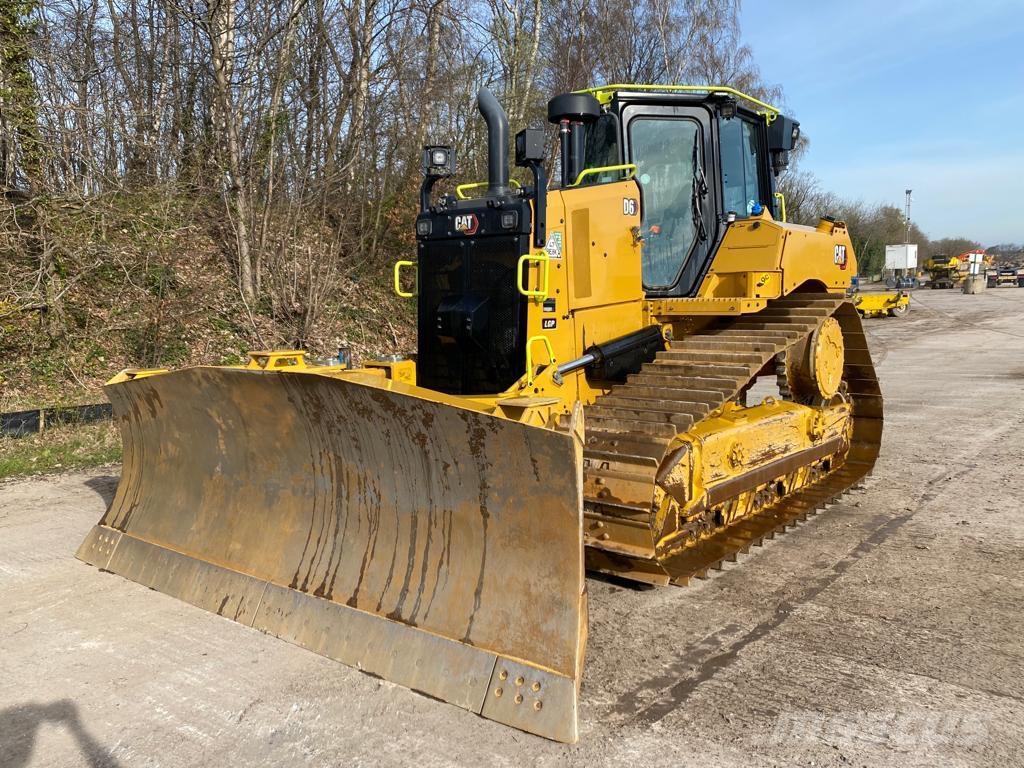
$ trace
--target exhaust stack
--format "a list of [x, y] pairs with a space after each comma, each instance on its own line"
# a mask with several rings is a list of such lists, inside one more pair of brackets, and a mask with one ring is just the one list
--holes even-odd
[[493, 194], [505, 194], [509, 184], [508, 140], [509, 132], [508, 120], [505, 112], [495, 97], [486, 87], [482, 87], [477, 93], [478, 107], [487, 125], [488, 131], [488, 193]]

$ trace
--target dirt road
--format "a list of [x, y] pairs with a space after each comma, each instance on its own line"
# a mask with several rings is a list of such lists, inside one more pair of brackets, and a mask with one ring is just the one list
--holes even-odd
[[570, 747], [532, 737], [366, 675], [73, 560], [76, 545], [101, 514], [116, 484], [116, 469], [0, 485], [0, 766], [411, 765], [886, 765], [1023, 765], [1024, 753], [1024, 290], [1002, 289], [971, 297], [948, 291], [918, 291], [908, 318], [866, 321], [887, 402], [886, 432], [880, 465], [866, 486], [816, 518], [692, 588], [639, 591], [592, 579], [590, 643], [582, 692], [581, 741]]

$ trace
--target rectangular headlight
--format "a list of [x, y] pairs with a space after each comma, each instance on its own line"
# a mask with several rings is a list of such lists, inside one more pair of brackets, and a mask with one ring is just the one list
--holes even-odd
[[423, 147], [423, 175], [434, 177], [449, 177], [455, 173], [455, 156], [453, 147], [443, 145], [429, 145]]

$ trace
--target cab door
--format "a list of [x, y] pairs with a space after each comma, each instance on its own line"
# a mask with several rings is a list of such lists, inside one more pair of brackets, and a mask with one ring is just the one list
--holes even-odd
[[711, 114], [706, 107], [633, 104], [626, 107], [622, 112], [627, 160], [637, 166], [636, 177], [643, 189], [642, 248], [642, 275], [645, 294], [650, 297], [687, 296], [694, 291], [704, 270], [717, 233], [716, 210], [717, 191], [714, 175], [708, 173], [713, 153]]

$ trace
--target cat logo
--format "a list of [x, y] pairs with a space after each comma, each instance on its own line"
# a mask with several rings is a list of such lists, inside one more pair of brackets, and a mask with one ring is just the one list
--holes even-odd
[[837, 244], [834, 248], [834, 264], [840, 267], [840, 269], [845, 270], [847, 263], [847, 251], [846, 246]]
[[455, 230], [464, 235], [474, 235], [478, 229], [478, 219], [476, 214], [460, 214], [454, 216], [453, 226]]

